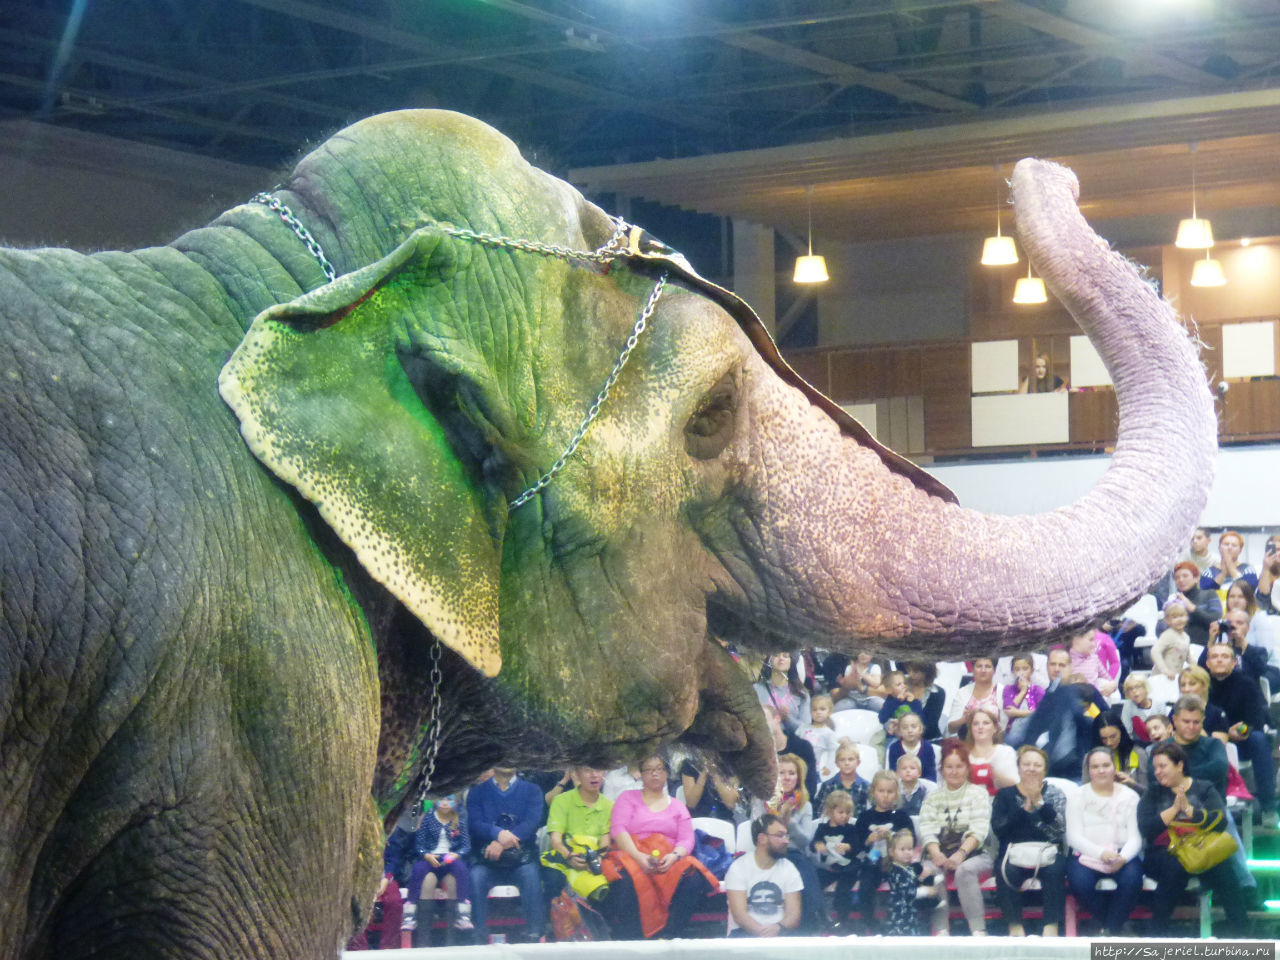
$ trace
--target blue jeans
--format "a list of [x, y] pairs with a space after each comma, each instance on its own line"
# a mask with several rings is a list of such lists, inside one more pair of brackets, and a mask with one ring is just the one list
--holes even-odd
[[[1114, 933], [1128, 920], [1142, 889], [1143, 877], [1142, 861], [1137, 858], [1129, 861], [1119, 870], [1110, 874], [1099, 872], [1083, 865], [1073, 853], [1067, 860], [1066, 877], [1072, 893], [1094, 919], [1099, 921], [1104, 929]], [[1117, 888], [1114, 892], [1098, 891], [1096, 887], [1098, 881], [1108, 877], [1114, 880]]]
[[492, 887], [499, 885], [516, 885], [525, 921], [525, 936], [534, 943], [544, 934], [546, 914], [543, 902], [540, 867], [536, 860], [513, 868], [501, 867], [486, 859], [480, 859], [473, 865], [470, 876], [472, 891], [472, 921], [481, 944], [487, 942], [487, 898]]

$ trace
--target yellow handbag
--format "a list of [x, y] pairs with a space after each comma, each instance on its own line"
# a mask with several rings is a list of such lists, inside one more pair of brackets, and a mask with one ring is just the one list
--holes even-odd
[[1226, 861], [1236, 852], [1238, 846], [1234, 838], [1223, 829], [1215, 829], [1221, 822], [1224, 812], [1216, 811], [1211, 814], [1207, 813], [1203, 821], [1195, 825], [1193, 830], [1183, 833], [1170, 829], [1169, 849], [1189, 875], [1200, 874]]

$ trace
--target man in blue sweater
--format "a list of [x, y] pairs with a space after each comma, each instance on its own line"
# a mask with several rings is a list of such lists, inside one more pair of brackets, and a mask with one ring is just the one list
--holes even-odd
[[530, 942], [538, 942], [544, 931], [545, 919], [536, 836], [543, 809], [543, 793], [533, 784], [517, 777], [514, 768], [496, 767], [492, 778], [473, 787], [468, 791], [467, 808], [475, 866], [472, 873], [472, 918], [479, 944], [488, 943], [487, 896], [494, 885], [514, 885], [518, 888], [525, 921], [525, 935]]

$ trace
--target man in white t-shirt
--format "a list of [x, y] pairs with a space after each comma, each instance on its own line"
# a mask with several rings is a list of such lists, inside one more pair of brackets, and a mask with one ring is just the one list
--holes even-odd
[[729, 936], [773, 937], [794, 932], [800, 923], [802, 879], [796, 867], [785, 858], [789, 839], [788, 829], [776, 815], [766, 814], [751, 822], [751, 835], [755, 847], [754, 852], [738, 857], [729, 868], [724, 879], [729, 911], [727, 932]]

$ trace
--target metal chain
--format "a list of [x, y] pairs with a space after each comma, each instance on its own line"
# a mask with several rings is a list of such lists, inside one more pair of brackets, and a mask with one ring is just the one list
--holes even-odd
[[299, 220], [295, 217], [290, 209], [270, 193], [261, 192], [251, 197], [251, 202], [263, 204], [278, 214], [283, 221], [305, 245], [307, 249], [319, 264], [328, 282], [334, 281], [337, 275], [335, 269], [324, 253], [320, 245]]
[[441, 655], [441, 645], [438, 639], [433, 638], [431, 649], [431, 665], [429, 679], [431, 694], [430, 711], [428, 721], [430, 736], [424, 758], [424, 775], [422, 788], [418, 798], [417, 809], [423, 812], [426, 799], [429, 794], [440, 744], [440, 731], [439, 716], [441, 701], [442, 673], [440, 665]]
[[[613, 231], [604, 244], [590, 252], [548, 243], [485, 233], [438, 224], [437, 228], [449, 236], [488, 247], [513, 249], [565, 260], [605, 264], [615, 260], [625, 251], [624, 241], [632, 228], [623, 217], [612, 217]], [[576, 432], [551, 468], [534, 484], [509, 503], [509, 510], [517, 509], [535, 496], [560, 472], [582, 441], [588, 428], [600, 412], [654, 310], [667, 282], [668, 274], [663, 272], [656, 283], [608, 377]], [[320, 264], [328, 281], [335, 280], [336, 272], [320, 246], [289, 208], [268, 192], [253, 195], [252, 202], [260, 203], [275, 211], [286, 225], [290, 227]], [[433, 743], [423, 797], [429, 782], [437, 743]]]
[[630, 355], [646, 327], [667, 282], [668, 274], [663, 272], [656, 283], [608, 377], [577, 430], [560, 456], [546, 473], [534, 484], [509, 503], [509, 510], [517, 509], [546, 487], [565, 465], [568, 459], [577, 449], [590, 425], [598, 416]]

